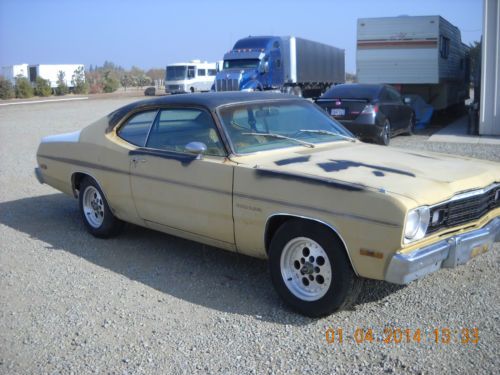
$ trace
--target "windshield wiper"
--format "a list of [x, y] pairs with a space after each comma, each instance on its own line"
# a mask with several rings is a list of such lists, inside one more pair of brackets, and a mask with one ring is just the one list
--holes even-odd
[[319, 134], [323, 134], [328, 135], [337, 136], [341, 138], [346, 139], [352, 142], [356, 142], [357, 139], [355, 138], [339, 134], [339, 133], [332, 132], [325, 130], [316, 130], [302, 129], [298, 131], [301, 132], [312, 133]]
[[307, 142], [294, 138], [285, 136], [280, 134], [272, 133], [263, 133], [253, 132], [250, 132], [246, 133], [242, 133], [240, 134], [247, 135], [259, 136], [270, 137], [280, 139], [290, 140], [303, 145], [307, 147], [314, 148], [315, 146], [313, 143]]

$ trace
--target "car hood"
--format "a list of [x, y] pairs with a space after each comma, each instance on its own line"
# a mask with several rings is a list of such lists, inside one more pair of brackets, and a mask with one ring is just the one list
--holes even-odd
[[500, 164], [492, 162], [449, 155], [358, 143], [343, 143], [330, 147], [323, 147], [311, 150], [301, 150], [291, 153], [264, 153], [242, 158], [244, 163], [254, 163], [255, 168], [296, 175], [300, 175], [356, 185], [402, 196], [412, 199], [419, 205], [434, 204], [450, 198], [457, 193], [473, 189], [483, 188], [495, 182], [500, 182]]

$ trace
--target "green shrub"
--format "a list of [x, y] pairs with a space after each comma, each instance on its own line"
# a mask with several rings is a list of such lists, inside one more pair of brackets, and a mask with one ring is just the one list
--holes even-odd
[[103, 82], [103, 91], [106, 93], [110, 93], [116, 91], [118, 88], [120, 83], [117, 79], [113, 77], [106, 73]]
[[69, 90], [69, 89], [65, 82], [60, 82], [56, 88], [56, 95], [58, 95], [60, 96], [68, 94]]
[[80, 67], [74, 71], [74, 73], [72, 77], [72, 84], [74, 88], [74, 93], [77, 94], [87, 94], [89, 88], [88, 84], [85, 80], [85, 75], [83, 67]]
[[56, 95], [66, 95], [69, 91], [69, 89], [65, 81], [65, 72], [63, 71], [59, 71], [58, 74], [57, 86], [56, 91]]
[[27, 78], [22, 76], [17, 76], [16, 79], [15, 90], [15, 94], [17, 98], [29, 98], [33, 96], [34, 92], [33, 88], [31, 84]]
[[15, 95], [14, 89], [12, 84], [9, 80], [5, 79], [2, 77], [0, 77], [0, 99], [10, 99], [14, 97]]
[[51, 85], [49, 80], [43, 79], [42, 77], [38, 77], [36, 78], [35, 89], [35, 95], [44, 97], [49, 96], [52, 94], [52, 90]]

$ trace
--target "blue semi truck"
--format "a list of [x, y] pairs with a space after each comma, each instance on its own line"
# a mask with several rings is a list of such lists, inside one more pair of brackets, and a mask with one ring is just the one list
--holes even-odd
[[306, 97], [314, 97], [319, 96], [332, 85], [345, 82], [345, 55], [344, 50], [321, 43], [291, 36], [282, 37], [274, 36], [250, 36], [237, 41], [232, 50], [225, 54], [223, 62], [216, 76], [214, 87], [214, 91], [257, 91], [270, 90], [284, 92]]

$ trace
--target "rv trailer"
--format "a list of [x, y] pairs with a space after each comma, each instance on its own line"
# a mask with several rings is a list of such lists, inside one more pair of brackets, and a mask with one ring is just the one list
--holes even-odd
[[469, 72], [469, 48], [462, 43], [460, 30], [442, 17], [438, 16], [401, 16], [397, 17], [365, 18], [358, 19], [357, 26], [357, 75], [359, 83], [382, 83], [394, 85], [403, 95], [413, 94], [420, 96], [436, 110], [443, 110], [451, 107], [460, 108], [464, 107], [464, 100], [468, 98]]

